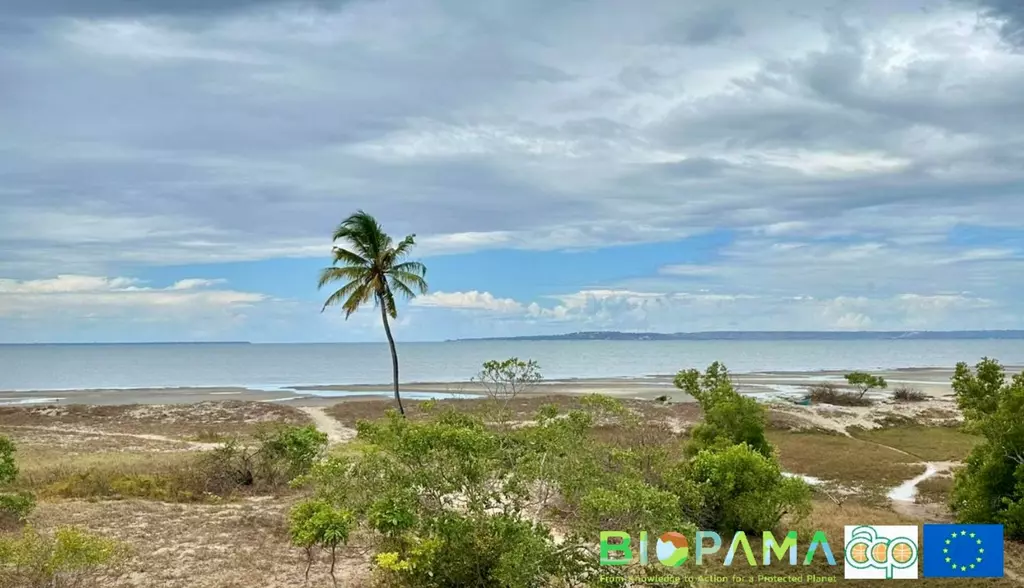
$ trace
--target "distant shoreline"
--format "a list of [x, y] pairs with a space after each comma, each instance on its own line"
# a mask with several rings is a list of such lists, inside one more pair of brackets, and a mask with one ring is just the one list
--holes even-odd
[[909, 340], [1024, 340], [1024, 330], [970, 330], [966, 331], [712, 331], [667, 333], [645, 332], [593, 331], [551, 335], [532, 335], [508, 337], [496, 337], [453, 339], [445, 342], [500, 341], [703, 341], [803, 341]]
[[[422, 340], [400, 341], [401, 344], [427, 344], [496, 341], [860, 341], [939, 340], [959, 341], [968, 340], [1024, 340], [1024, 330], [953, 330], [949, 331], [704, 331], [665, 333], [657, 332], [591, 331], [544, 335], [531, 335], [496, 337], [475, 337], [438, 340]], [[240, 341], [101, 341], [97, 342], [0, 342], [0, 347], [85, 346], [138, 346], [253, 345], [385, 345], [385, 341], [310, 341], [306, 342]]]

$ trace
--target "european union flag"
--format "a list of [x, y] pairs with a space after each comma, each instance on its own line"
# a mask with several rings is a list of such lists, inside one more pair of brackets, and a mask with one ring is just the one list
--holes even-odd
[[1004, 558], [1003, 525], [993, 525], [925, 524], [923, 530], [923, 543], [922, 556], [924, 577], [1002, 577], [1004, 573]]

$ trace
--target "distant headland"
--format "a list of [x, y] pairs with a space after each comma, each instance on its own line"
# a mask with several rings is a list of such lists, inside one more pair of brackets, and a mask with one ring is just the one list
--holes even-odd
[[694, 341], [717, 340], [758, 341], [803, 340], [949, 340], [1024, 339], [1024, 330], [974, 330], [970, 331], [715, 331], [664, 333], [646, 332], [592, 331], [550, 335], [533, 335], [509, 337], [471, 338], [448, 340], [452, 342], [465, 341], [576, 341], [595, 340], [628, 341]]

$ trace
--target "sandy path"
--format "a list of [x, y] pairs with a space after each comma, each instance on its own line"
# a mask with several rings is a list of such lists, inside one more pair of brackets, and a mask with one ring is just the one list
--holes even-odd
[[356, 434], [355, 430], [344, 426], [334, 418], [327, 414], [323, 407], [318, 407], [307, 406], [303, 407], [297, 407], [312, 418], [318, 430], [328, 435], [329, 444], [336, 444], [345, 443], [355, 438]]

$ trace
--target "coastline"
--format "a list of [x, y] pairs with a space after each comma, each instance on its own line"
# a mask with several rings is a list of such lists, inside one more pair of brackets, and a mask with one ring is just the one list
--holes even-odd
[[[58, 404], [122, 405], [127, 404], [185, 404], [199, 402], [234, 400], [282, 403], [293, 406], [327, 406], [344, 401], [377, 400], [391, 397], [392, 384], [329, 384], [325, 385], [301, 385], [260, 388], [236, 386], [228, 387], [156, 387], [113, 389], [34, 390], [22, 391], [0, 390], [0, 406], [16, 406]], [[601, 394], [621, 398], [649, 400], [664, 396], [673, 402], [691, 402], [692, 398], [672, 386], [673, 375], [662, 374], [638, 377], [546, 379], [530, 391], [528, 395], [568, 395]], [[801, 394], [805, 388], [824, 381], [843, 383], [843, 370], [823, 370], [819, 371], [771, 371], [730, 374], [741, 393], [764, 399], [781, 398]], [[942, 397], [951, 394], [950, 384], [953, 368], [909, 367], [871, 372], [886, 378], [890, 391], [897, 386], [913, 387], [932, 397]], [[410, 382], [401, 384], [403, 397], [415, 400], [431, 398], [474, 398], [484, 393], [480, 384], [468, 381]], [[1006, 366], [1009, 374], [1021, 371], [1021, 367]]]

